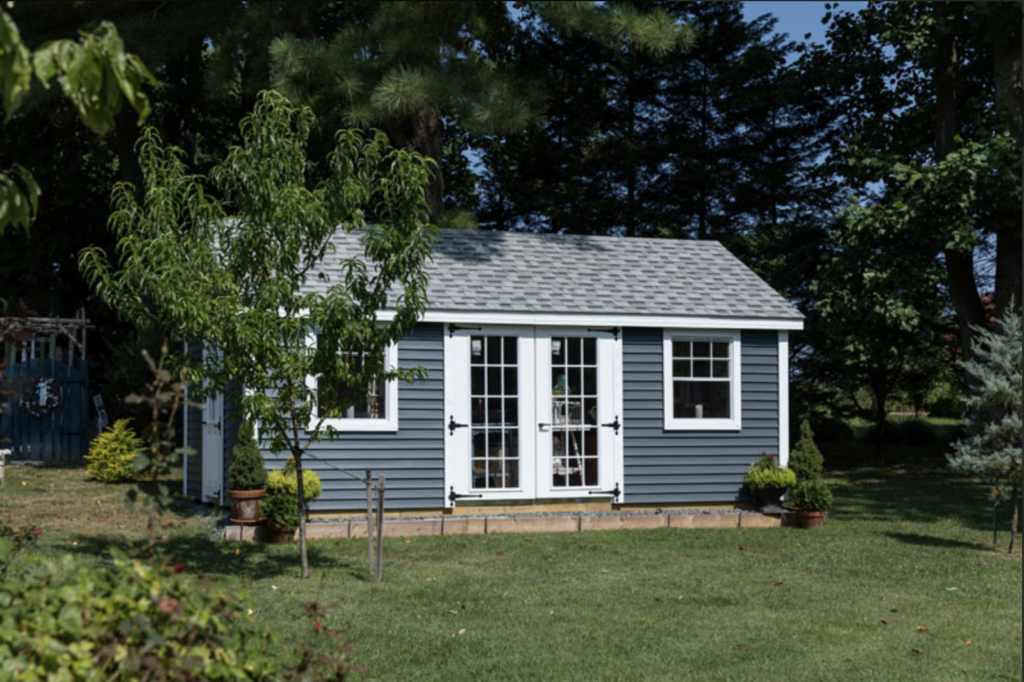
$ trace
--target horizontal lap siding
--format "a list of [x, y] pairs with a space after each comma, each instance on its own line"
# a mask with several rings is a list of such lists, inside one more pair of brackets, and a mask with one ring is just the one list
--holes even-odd
[[625, 490], [627, 503], [675, 503], [734, 502], [741, 498], [742, 480], [749, 466], [763, 451], [778, 452], [778, 339], [776, 331], [744, 331], [741, 336], [742, 410], [742, 430], [738, 432], [664, 431], [663, 340], [662, 330], [626, 329], [623, 338], [623, 385]]
[[[411, 335], [400, 341], [398, 351], [399, 366], [406, 368], [421, 367], [428, 371], [426, 380], [411, 384], [400, 382], [398, 388], [398, 407], [399, 429], [397, 433], [338, 433], [333, 441], [326, 440], [310, 445], [311, 457], [304, 458], [304, 465], [317, 473], [323, 484], [323, 494], [311, 506], [313, 511], [356, 510], [366, 508], [365, 485], [330, 467], [329, 463], [363, 476], [366, 468], [372, 468], [374, 477], [382, 473], [386, 480], [386, 509], [441, 508], [444, 503], [443, 331], [441, 325], [419, 325]], [[265, 454], [269, 468], [280, 468], [286, 455]]]

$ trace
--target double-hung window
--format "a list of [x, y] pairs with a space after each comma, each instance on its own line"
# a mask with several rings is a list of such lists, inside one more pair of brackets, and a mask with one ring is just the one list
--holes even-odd
[[740, 338], [738, 332], [665, 331], [663, 345], [665, 430], [739, 430], [741, 426], [740, 365]]
[[[378, 380], [365, 386], [350, 386], [343, 382], [329, 386], [321, 376], [312, 376], [307, 378], [307, 384], [316, 391], [317, 396], [324, 395], [331, 390], [340, 399], [356, 397], [340, 415], [325, 419], [323, 425], [339, 431], [356, 432], [393, 432], [398, 430], [397, 403], [397, 382]], [[397, 366], [397, 345], [392, 344], [385, 352], [385, 370], [389, 370]], [[313, 414], [311, 428], [324, 416], [324, 409], [318, 404]], [[359, 358], [353, 357], [349, 361], [359, 361]], [[317, 338], [313, 337], [313, 343], [317, 343]]]

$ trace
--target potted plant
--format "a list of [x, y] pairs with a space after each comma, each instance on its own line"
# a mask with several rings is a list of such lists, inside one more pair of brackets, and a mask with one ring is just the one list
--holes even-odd
[[[284, 543], [291, 541], [299, 524], [298, 497], [297, 479], [294, 465], [290, 460], [283, 469], [271, 471], [267, 477], [267, 494], [263, 504], [263, 513], [269, 529], [267, 537], [271, 542]], [[307, 504], [317, 498], [322, 493], [322, 483], [314, 472], [306, 469], [303, 472], [303, 486], [305, 500]]]
[[793, 500], [797, 523], [800, 527], [811, 529], [821, 528], [826, 520], [826, 512], [833, 504], [833, 496], [827, 484], [819, 479], [812, 479], [801, 482], [793, 491]]
[[776, 506], [780, 505], [783, 497], [788, 489], [796, 484], [795, 474], [790, 470], [779, 466], [773, 454], [764, 453], [757, 462], [753, 463], [744, 479], [744, 483], [759, 507]]
[[266, 494], [267, 478], [263, 457], [254, 438], [252, 426], [246, 421], [239, 426], [238, 442], [233, 449], [233, 459], [228, 471], [229, 483], [227, 494], [232, 506], [232, 522], [241, 525], [251, 525], [259, 522], [261, 515], [261, 501]]

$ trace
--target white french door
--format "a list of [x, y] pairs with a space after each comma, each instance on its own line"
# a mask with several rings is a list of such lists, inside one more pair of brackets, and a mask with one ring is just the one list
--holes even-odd
[[445, 492], [447, 506], [475, 500], [522, 500], [584, 497], [610, 490], [621, 480], [621, 414], [621, 347], [616, 336], [609, 332], [520, 327], [452, 329], [445, 337]]
[[538, 463], [537, 494], [539, 498], [576, 497], [613, 488], [615, 443], [621, 432], [621, 424], [615, 412], [615, 345], [611, 332], [558, 331], [542, 329], [536, 333], [536, 422], [538, 431], [536, 457]]

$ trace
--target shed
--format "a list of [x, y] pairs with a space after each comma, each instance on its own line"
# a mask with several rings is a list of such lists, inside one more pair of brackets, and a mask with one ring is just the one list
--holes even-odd
[[[315, 515], [365, 513], [365, 489], [328, 465], [360, 472], [368, 467], [387, 476], [389, 509], [430, 514], [510, 506], [532, 510], [584, 505], [590, 508], [733, 506], [744, 501], [741, 482], [749, 466], [763, 452], [777, 453], [783, 466], [788, 461], [788, 333], [803, 328], [803, 315], [718, 242], [706, 241], [456, 230], [440, 230], [429, 271], [428, 308], [414, 331], [389, 350], [386, 362], [426, 369], [426, 379], [411, 385], [399, 382], [365, 387], [365, 400], [332, 423], [340, 437], [314, 444], [306, 465], [322, 477], [324, 492], [311, 508]], [[228, 462], [238, 422], [230, 395], [211, 398], [203, 409], [188, 409], [186, 431], [189, 444], [201, 453], [187, 462], [185, 494], [223, 504]], [[361, 254], [360, 235], [339, 230], [334, 239], [335, 251], [307, 286], [324, 287], [340, 275], [342, 260]], [[282, 465], [284, 455], [264, 452], [270, 469]]]

